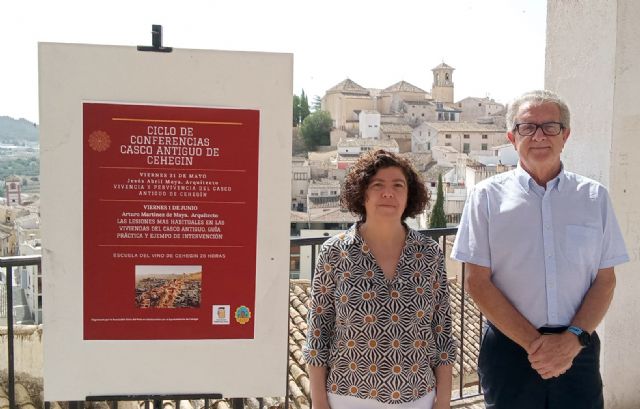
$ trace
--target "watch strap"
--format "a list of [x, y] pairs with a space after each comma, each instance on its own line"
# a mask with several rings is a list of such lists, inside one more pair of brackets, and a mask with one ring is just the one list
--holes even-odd
[[584, 331], [584, 330], [578, 327], [574, 326], [570, 326], [566, 329], [570, 332], [579, 337]]
[[577, 336], [578, 340], [582, 347], [586, 347], [590, 345], [591, 341], [591, 334], [584, 330], [578, 327], [574, 326], [569, 326], [566, 330]]

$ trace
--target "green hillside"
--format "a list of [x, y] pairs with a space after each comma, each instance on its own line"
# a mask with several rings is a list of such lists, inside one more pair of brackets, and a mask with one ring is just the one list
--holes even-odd
[[25, 119], [16, 119], [6, 116], [0, 116], [0, 144], [4, 144], [23, 145], [28, 142], [33, 143], [39, 143], [39, 130], [38, 125]]

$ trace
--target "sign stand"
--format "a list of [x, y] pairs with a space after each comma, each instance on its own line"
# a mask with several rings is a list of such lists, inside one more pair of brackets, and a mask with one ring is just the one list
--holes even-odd
[[142, 45], [137, 46], [137, 50], [140, 51], [165, 52], [172, 52], [172, 47], [162, 47], [162, 25], [152, 25], [152, 46], [140, 46]]
[[[153, 409], [162, 409], [162, 402], [168, 400], [176, 402], [176, 408], [180, 407], [179, 401], [184, 400], [204, 400], [205, 402], [204, 409], [210, 409], [210, 400], [217, 399], [222, 399], [222, 394], [218, 393], [209, 393], [207, 394], [187, 394], [165, 395], [125, 395], [87, 396], [84, 400], [93, 402], [98, 401], [116, 402], [117, 401], [145, 401], [145, 409], [149, 409], [149, 401], [153, 402]], [[83, 403], [75, 401], [70, 403], [69, 409], [83, 409]], [[73, 406], [77, 403], [77, 407]]]

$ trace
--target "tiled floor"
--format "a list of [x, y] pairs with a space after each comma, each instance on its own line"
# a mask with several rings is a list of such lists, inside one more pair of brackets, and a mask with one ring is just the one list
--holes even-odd
[[485, 409], [484, 402], [482, 396], [477, 397], [463, 400], [459, 401], [453, 402], [451, 406], [452, 409]]

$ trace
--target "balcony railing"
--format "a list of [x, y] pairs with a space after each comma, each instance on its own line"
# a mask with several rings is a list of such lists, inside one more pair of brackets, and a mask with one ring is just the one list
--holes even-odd
[[6, 308], [4, 311], [6, 316], [7, 334], [7, 389], [9, 401], [9, 409], [16, 409], [15, 390], [15, 370], [14, 366], [15, 362], [14, 355], [14, 314], [13, 291], [13, 286], [14, 268], [22, 266], [37, 266], [38, 269], [41, 268], [41, 256], [35, 256], [0, 257], [0, 268], [5, 269], [5, 284], [4, 295], [6, 299]]
[[[459, 342], [458, 357], [454, 372], [457, 383], [454, 388], [458, 390], [451, 402], [476, 397], [482, 394], [476, 373], [477, 369], [477, 353], [481, 340], [482, 317], [472, 301], [464, 293], [464, 264], [460, 264], [460, 279], [451, 283], [450, 288], [454, 290], [451, 295], [452, 300], [453, 326], [454, 333]], [[41, 260], [39, 256], [0, 257], [0, 268], [5, 270], [6, 274], [5, 291], [6, 298], [7, 340], [8, 375], [7, 388], [10, 409], [16, 409], [14, 342], [13, 292], [12, 283], [15, 273], [14, 268], [24, 266], [34, 266], [41, 269]], [[159, 409], [163, 407], [162, 400], [175, 401], [174, 407], [180, 407], [180, 399], [200, 399], [205, 409], [209, 409], [212, 396], [192, 397], [180, 397], [164, 395], [149, 397], [138, 397], [134, 400], [145, 401], [145, 409], [151, 405]], [[307, 246], [311, 248], [311, 260], [315, 262], [320, 246], [329, 237], [315, 237], [311, 238], [290, 238], [290, 248], [298, 250]], [[445, 255], [448, 255], [448, 245], [456, 232], [456, 228], [435, 229], [421, 230], [422, 234], [431, 237], [439, 243]], [[288, 372], [284, 380], [286, 387], [286, 392], [283, 403], [285, 408], [298, 407], [299, 405], [290, 405], [290, 384], [289, 365], [287, 365]], [[233, 409], [244, 407], [244, 399], [231, 399], [229, 403]], [[70, 402], [70, 407], [82, 407], [81, 402]], [[312, 277], [315, 263], [312, 262], [308, 276]], [[119, 400], [133, 400], [135, 397], [123, 397]], [[110, 401], [109, 405], [115, 408], [115, 401]], [[257, 403], [262, 407], [262, 398]], [[49, 407], [49, 403], [45, 402], [45, 407]], [[305, 397], [310, 403], [310, 396]], [[6, 306], [0, 306], [0, 311]]]

